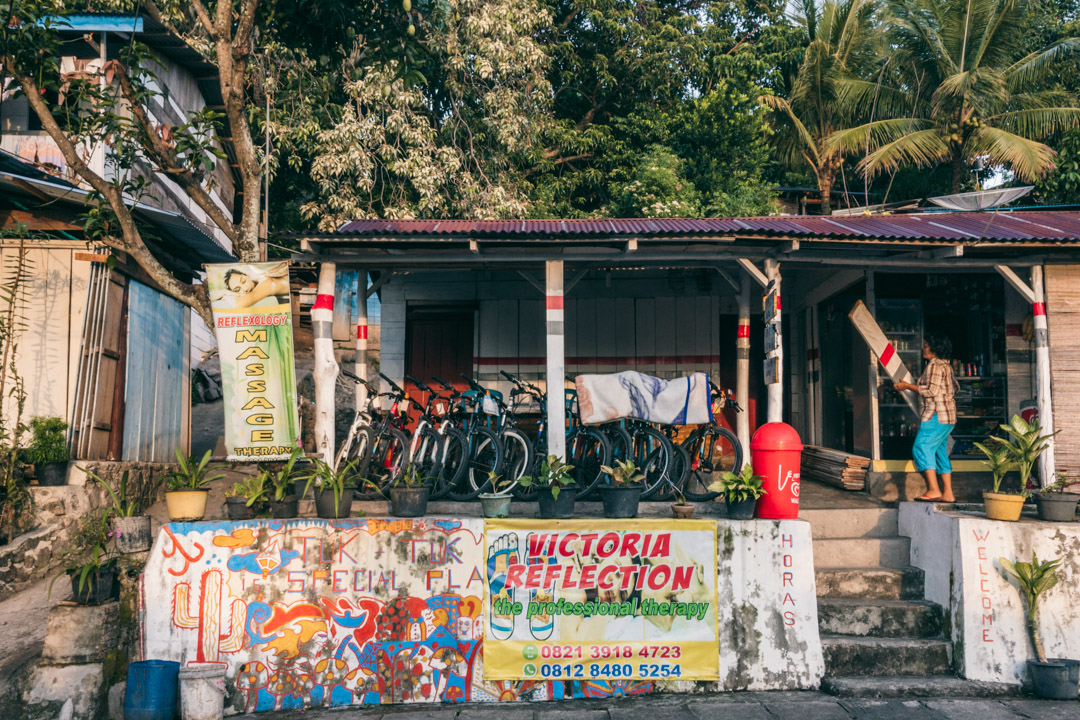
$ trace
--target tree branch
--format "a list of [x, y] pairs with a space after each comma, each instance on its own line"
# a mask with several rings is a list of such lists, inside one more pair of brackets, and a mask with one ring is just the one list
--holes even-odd
[[200, 24], [201, 24], [208, 34], [213, 34], [213, 25], [207, 9], [201, 0], [191, 0], [195, 12]]
[[244, 0], [242, 6], [233, 43], [233, 55], [238, 59], [247, 57], [251, 51], [251, 37], [254, 25], [255, 15], [259, 0]]

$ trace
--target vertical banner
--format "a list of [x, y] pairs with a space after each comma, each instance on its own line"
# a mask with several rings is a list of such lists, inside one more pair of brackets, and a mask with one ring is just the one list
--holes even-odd
[[489, 590], [485, 599], [484, 677], [488, 680], [657, 680], [662, 679], [715, 680], [719, 678], [716, 523], [708, 520], [513, 520], [485, 520], [486, 571]]
[[299, 444], [299, 429], [292, 333], [288, 262], [263, 263], [206, 265], [208, 284], [221, 365], [225, 416], [225, 439], [229, 460], [284, 460]]

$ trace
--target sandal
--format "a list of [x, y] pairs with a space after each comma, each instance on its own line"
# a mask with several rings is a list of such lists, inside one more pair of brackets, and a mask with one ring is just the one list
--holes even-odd
[[933, 503], [942, 503], [949, 502], [943, 500], [941, 495], [933, 497], [928, 497], [924, 495], [915, 498], [914, 501], [920, 502]]

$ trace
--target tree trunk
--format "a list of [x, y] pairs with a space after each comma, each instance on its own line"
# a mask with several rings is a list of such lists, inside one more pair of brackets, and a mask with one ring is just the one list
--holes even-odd
[[962, 184], [964, 177], [964, 164], [963, 159], [958, 150], [953, 153], [950, 163], [950, 193], [955, 194], [960, 193], [962, 189]]
[[314, 427], [316, 450], [325, 462], [332, 464], [336, 448], [335, 437], [336, 382], [339, 369], [334, 356], [332, 329], [336, 271], [336, 264], [323, 262], [320, 267], [317, 298], [311, 312], [314, 341], [315, 421]]
[[817, 179], [821, 204], [821, 215], [831, 215], [831, 191], [836, 173], [829, 171], [819, 171], [817, 174]]

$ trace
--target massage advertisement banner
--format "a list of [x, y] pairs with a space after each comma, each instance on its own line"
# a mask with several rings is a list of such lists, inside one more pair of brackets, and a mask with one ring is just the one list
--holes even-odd
[[664, 679], [719, 680], [716, 545], [716, 524], [706, 520], [512, 520], [485, 520], [486, 573], [489, 590], [485, 600], [488, 624], [484, 645], [484, 676], [490, 680], [660, 680]]
[[284, 460], [299, 444], [299, 427], [294, 362], [288, 266], [287, 262], [206, 265], [208, 285], [221, 366], [225, 420], [225, 440], [229, 461], [261, 461]]

